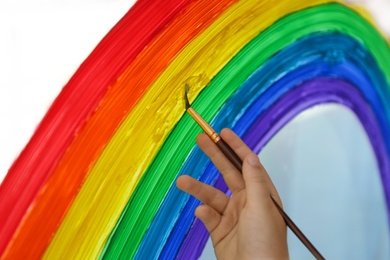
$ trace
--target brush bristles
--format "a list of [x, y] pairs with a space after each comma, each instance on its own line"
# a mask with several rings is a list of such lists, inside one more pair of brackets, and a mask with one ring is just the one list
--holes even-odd
[[185, 86], [185, 91], [184, 98], [186, 107], [186, 111], [187, 110], [191, 107], [189, 103], [187, 95], [189, 91], [189, 86], [187, 83]]

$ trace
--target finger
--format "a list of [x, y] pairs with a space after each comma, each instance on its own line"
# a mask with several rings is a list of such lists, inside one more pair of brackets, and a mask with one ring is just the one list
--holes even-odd
[[[241, 138], [234, 133], [231, 129], [225, 128], [221, 131], [221, 136], [224, 140], [236, 153], [244, 162], [245, 157], [253, 153], [251, 149], [243, 142]], [[282, 207], [282, 203], [278, 193], [271, 179], [266, 171], [263, 166], [262, 164], [261, 166], [262, 170], [266, 173], [262, 176], [266, 179], [271, 196], [278, 202], [281, 207]]]
[[[280, 197], [274, 184], [273, 183], [271, 178], [261, 162], [260, 160], [261, 170], [263, 173], [264, 171], [264, 178], [265, 178], [267, 182], [268, 190], [269, 190], [271, 195], [274, 199], [279, 205], [282, 209], [283, 207], [282, 202]], [[256, 157], [259, 159], [259, 158], [257, 155]]]
[[221, 173], [222, 174], [227, 185], [233, 194], [237, 192], [245, 187], [243, 179], [241, 175], [232, 163], [228, 159], [218, 147], [206, 134], [202, 133], [197, 136], [197, 144], [203, 151], [211, 160]]
[[275, 186], [274, 185], [269, 175], [265, 169], [263, 165], [262, 166], [262, 167], [265, 173], [266, 173], [266, 177], [268, 186], [270, 193], [274, 200], [278, 203], [281, 208], [283, 208], [283, 205], [280, 197]]
[[257, 204], [257, 207], [262, 207], [271, 202], [270, 197], [271, 193], [268, 184], [268, 175], [262, 166], [258, 157], [253, 152], [244, 158], [243, 169], [243, 176], [245, 181], [247, 196], [247, 203], [250, 204], [252, 203]]
[[213, 208], [218, 212], [222, 214], [226, 208], [229, 201], [229, 197], [224, 193], [217, 189], [211, 186], [201, 182], [187, 175], [182, 175], [177, 180], [177, 187], [182, 190], [190, 194], [195, 197], [199, 200]]
[[210, 234], [212, 239], [213, 239], [213, 232], [219, 224], [221, 220], [221, 216], [216, 210], [211, 207], [207, 205], [203, 204], [203, 205], [198, 206], [195, 211], [195, 216], [201, 220]]
[[230, 146], [241, 159], [242, 161], [249, 154], [253, 151], [243, 142], [241, 138], [234, 133], [231, 129], [225, 128], [221, 131], [221, 136], [224, 141]]

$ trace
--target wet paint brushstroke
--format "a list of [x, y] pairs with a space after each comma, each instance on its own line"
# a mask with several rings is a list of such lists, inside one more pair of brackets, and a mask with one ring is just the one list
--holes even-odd
[[[179, 13], [164, 30], [157, 35], [126, 69], [120, 79], [112, 85], [100, 104], [98, 110], [92, 115], [87, 124], [78, 134], [45, 186], [39, 194], [35, 202], [19, 227], [17, 235], [13, 237], [13, 244], [8, 247], [7, 254], [10, 258], [19, 258], [39, 256], [58, 227], [77, 193], [80, 186], [88, 171], [122, 121], [125, 116], [130, 112], [149, 86], [180, 50], [194, 37], [206, 28], [227, 8], [236, 1], [225, 1], [215, 0], [211, 1], [195, 2], [190, 4]], [[48, 211], [52, 214], [44, 216], [43, 213]], [[28, 252], [22, 249], [28, 245]], [[101, 129], [99, 132], [94, 129]]]
[[[366, 52], [355, 42], [351, 39], [345, 38], [345, 36], [335, 35], [327, 37], [323, 36], [311, 39], [307, 44], [315, 43], [316, 46], [325, 45], [332, 46], [331, 50], [336, 51], [345, 58], [336, 63], [326, 55], [326, 47], [323, 53], [310, 52], [313, 57], [304, 55], [305, 51], [301, 52], [303, 47], [287, 50], [291, 56], [298, 55], [294, 58], [299, 60], [300, 56], [304, 56], [310, 63], [301, 65], [302, 67], [281, 78], [273, 85], [268, 89], [269, 82], [273, 82], [273, 78], [278, 77], [278, 73], [266, 83], [263, 77], [267, 72], [275, 70], [275, 63], [268, 64], [262, 68], [255, 74], [242, 86], [237, 94], [229, 100], [225, 108], [220, 111], [222, 115], [228, 113], [230, 107], [234, 107], [232, 102], [238, 102], [242, 100], [252, 103], [244, 97], [253, 95], [253, 90], [262, 87], [266, 89], [265, 93], [257, 100], [239, 120], [233, 128], [237, 133], [243, 136], [246, 130], [253, 124], [253, 120], [266, 111], [268, 116], [273, 118], [266, 121], [262, 120], [256, 131], [252, 131], [252, 136], [245, 139], [249, 143], [256, 138], [256, 146], [252, 146], [255, 152], [259, 152], [268, 140], [274, 135], [276, 130], [266, 132], [267, 127], [272, 125], [280, 128], [276, 122], [276, 113], [272, 110], [268, 112], [270, 104], [274, 103], [282, 96], [291, 91], [297, 85], [312, 78], [327, 76], [338, 78], [351, 82], [356, 85], [361, 93], [365, 96], [374, 112], [380, 126], [381, 131], [376, 131], [376, 124], [366, 120], [361, 121], [367, 129], [368, 136], [381, 136], [379, 132], [382, 132], [382, 137], [386, 142], [379, 140], [371, 139], [377, 158], [384, 186], [385, 192], [389, 195], [389, 160], [386, 146], [389, 147], [389, 139], [388, 122], [378, 99], [373, 91], [374, 88], [370, 81], [371, 80], [377, 84], [384, 84], [379, 68], [372, 67], [372, 60]], [[210, 167], [214, 169], [207, 169], [201, 180], [209, 184], [213, 184], [219, 173], [211, 163]], [[182, 214], [184, 215], [188, 214], [192, 216], [195, 209], [200, 203], [191, 197]], [[180, 216], [178, 227], [174, 231], [175, 233], [180, 232], [186, 234], [185, 227], [191, 225], [191, 220]], [[204, 229], [203, 225], [197, 221], [192, 229]], [[186, 236], [190, 238], [192, 234], [198, 234], [200, 230], [192, 231]], [[319, 62], [319, 57], [329, 60], [323, 63]], [[174, 239], [178, 236], [180, 238], [177, 234], [171, 234], [170, 238]], [[219, 122], [224, 119], [216, 117], [215, 121]], [[175, 246], [174, 241], [166, 245]], [[365, 74], [365, 72], [371, 77], [369, 81]], [[195, 247], [193, 242], [185, 241]], [[199, 241], [192, 237], [190, 241]], [[331, 85], [328, 90], [333, 90]], [[374, 130], [369, 129], [371, 125]], [[348, 62], [349, 58], [353, 63]], [[190, 249], [187, 254], [191, 253]]]
[[[32, 138], [14, 163], [0, 186], [0, 242], [0, 255], [2, 254], [25, 213], [42, 186], [50, 176], [77, 133], [85, 124], [87, 120], [96, 108], [108, 89], [109, 85], [117, 79], [131, 62], [159, 30], [163, 28], [166, 24], [189, 0], [157, 0], [153, 1], [138, 1], [122, 20], [112, 29], [80, 67], [58, 96], [41, 122]], [[151, 17], [146, 21], [143, 17]]]
[[[304, 81], [319, 77], [333, 77], [349, 81], [358, 86], [374, 110], [382, 129], [382, 133], [386, 140], [386, 146], [390, 149], [390, 139], [386, 133], [390, 133], [386, 115], [379, 99], [374, 90], [379, 87], [372, 86], [371, 81], [377, 86], [386, 84], [380, 70], [369, 53], [355, 40], [347, 36], [339, 34], [313, 34], [289, 46], [271, 58], [252, 75], [226, 103], [213, 120], [213, 128], [219, 131], [225, 127], [229, 127], [242, 136], [258, 117], [283, 95]], [[171, 187], [144, 238], [137, 254], [140, 260], [148, 252], [154, 252], [157, 248], [152, 245], [169, 237], [169, 240], [165, 246], [161, 259], [170, 259], [174, 257], [192, 222], [195, 208], [199, 205], [199, 201], [191, 197], [187, 203], [188, 197], [178, 190]], [[189, 174], [195, 177], [200, 177], [201, 181], [213, 185], [218, 176], [218, 172], [214, 166], [214, 171], [206, 170], [207, 173], [202, 172], [208, 160], [197, 146], [191, 152], [178, 175]], [[244, 114], [241, 110], [244, 106], [239, 104], [248, 104]], [[388, 174], [385, 167], [381, 169], [383, 176]], [[386, 159], [386, 150], [380, 153], [381, 157]], [[262, 145], [270, 138], [261, 138]], [[335, 57], [333, 53], [339, 53]], [[257, 147], [255, 151], [261, 151]], [[172, 229], [174, 224], [173, 232], [169, 233]], [[257, 137], [262, 137], [259, 133]]]
[[[344, 80], [329, 78], [316, 78], [300, 85], [288, 92], [263, 113], [247, 131], [243, 139], [257, 154], [263, 146], [258, 143], [266, 143], [281, 128], [301, 112], [315, 105], [326, 103], [339, 103], [351, 109], [357, 116], [367, 132], [377, 154], [382, 154], [385, 158], [387, 164], [387, 168], [385, 174], [387, 180], [389, 177], [389, 156], [386, 152], [380, 128], [376, 120], [376, 117], [371, 108], [362, 95], [353, 85]], [[196, 218], [177, 256], [177, 259], [197, 259], [200, 255], [209, 235], [203, 224]], [[206, 175], [219, 176], [215, 186], [219, 189], [228, 193], [227, 187], [216, 168], [210, 164], [205, 173]], [[387, 183], [385, 187], [386, 192], [389, 193], [390, 189], [390, 183]], [[378, 161], [384, 157], [380, 157]]]
[[[46, 251], [43, 258], [50, 258], [59, 254], [69, 258], [93, 256], [102, 249], [108, 235], [114, 227], [140, 178], [169, 134], [184, 112], [182, 100], [184, 83], [189, 81], [195, 94], [205, 87], [210, 81], [231, 58], [254, 37], [258, 35], [261, 29], [270, 25], [276, 21], [278, 16], [326, 1], [318, 0], [314, 2], [296, 1], [293, 5], [287, 0], [279, 1], [277, 5], [259, 5], [257, 0], [240, 1], [233, 5], [202, 33], [187, 45], [167, 67], [161, 75], [155, 80], [117, 130], [93, 167], [67, 214]], [[165, 177], [161, 185], [170, 185], [171, 177], [176, 169], [172, 168], [170, 174]], [[161, 170], [168, 165], [160, 165]], [[162, 187], [160, 195], [165, 193]], [[154, 185], [156, 178], [149, 185]], [[228, 43], [225, 39], [232, 39]], [[142, 238], [134, 236], [136, 240]]]
[[[354, 12], [339, 5], [324, 5], [301, 11], [282, 19], [260, 35], [239, 53], [234, 58], [213, 80], [207, 88], [198, 96], [199, 102], [193, 103], [194, 108], [208, 121], [212, 120], [214, 115], [218, 113], [224, 103], [258, 67], [261, 63], [270, 57], [266, 55], [275, 53], [297, 39], [316, 32], [327, 31], [339, 31], [359, 40], [376, 38], [380, 41], [381, 37], [366, 21], [362, 19]], [[141, 238], [150, 224], [169, 187], [175, 178], [185, 159], [193, 146], [196, 135], [200, 130], [189, 116], [184, 115], [162, 147], [154, 161], [146, 171], [134, 194], [131, 198], [118, 225], [107, 246], [104, 257], [110, 258], [132, 258], [140, 242]], [[383, 40], [382, 50], [374, 50], [379, 46], [376, 41], [366, 43], [371, 47], [373, 53], [389, 52], [387, 43]], [[386, 94], [387, 84], [378, 86], [378, 94], [382, 99], [381, 103], [386, 103], [388, 92]], [[243, 102], [235, 105], [239, 108], [244, 108], [247, 103]], [[361, 35], [362, 27], [364, 32], [371, 36]], [[225, 117], [234, 117], [230, 113], [226, 113]], [[390, 60], [387, 56], [386, 65]], [[192, 144], [186, 140], [193, 140]], [[283, 62], [283, 58], [279, 63]]]
[[[184, 111], [182, 96], [184, 82], [191, 85], [190, 100], [198, 111], [219, 130], [225, 127], [232, 127], [257, 151], [286, 123], [302, 110], [322, 102], [339, 102], [355, 111], [367, 131], [376, 154], [388, 203], [389, 203], [390, 113], [390, 52], [388, 43], [372, 25], [372, 21], [357, 9], [323, 0], [267, 1], [243, 0], [239, 1], [173, 0], [168, 1], [140, 0], [112, 30], [83, 64], [55, 101], [28, 145], [14, 164], [0, 188], [0, 220], [7, 221], [0, 228], [0, 252], [7, 248], [1, 259], [27, 258], [31, 259], [60, 257], [72, 259], [109, 258], [176, 258], [193, 259], [200, 255], [208, 236], [201, 224], [193, 218], [193, 211], [198, 202], [177, 190], [173, 183], [179, 174], [189, 173], [228, 192], [222, 178], [195, 145], [195, 137], [201, 130]], [[20, 198], [18, 193], [9, 193], [17, 183], [16, 192], [25, 191]], [[280, 104], [279, 98], [289, 102], [290, 106]], [[303, 92], [309, 93], [305, 99], [300, 98]], [[260, 123], [269, 122], [258, 130]]]

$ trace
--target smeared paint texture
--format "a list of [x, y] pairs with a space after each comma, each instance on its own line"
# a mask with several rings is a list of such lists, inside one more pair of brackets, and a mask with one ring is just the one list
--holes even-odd
[[353, 8], [336, 1], [314, 0], [287, 1], [225, 0], [163, 0], [140, 0], [110, 32], [75, 74], [53, 104], [29, 143], [14, 164], [0, 187], [0, 222], [5, 224], [0, 227], [0, 245], [1, 259], [44, 258], [82, 259], [103, 258], [111, 259], [126, 258], [196, 259], [201, 253], [209, 235], [199, 221], [194, 219], [193, 212], [199, 202], [175, 188], [174, 182], [179, 175], [189, 174], [230, 194], [217, 170], [195, 144], [195, 137], [201, 130], [185, 111], [182, 99], [184, 83], [192, 85], [189, 97], [193, 107], [218, 131], [225, 127], [233, 128], [256, 153], [286, 124], [300, 112], [317, 104], [333, 102], [349, 107], [357, 116], [367, 132], [377, 159], [387, 203], [390, 209], [390, 45], [373, 26], [372, 21]]
[[[115, 81], [138, 54], [153, 37], [159, 31], [164, 27], [169, 20], [189, 2], [188, 0], [165, 0], [163, 1], [138, 1], [133, 7], [109, 33], [80, 67], [58, 96], [41, 122], [32, 138], [14, 163], [0, 186], [0, 242], [0, 254], [2, 254], [25, 213], [53, 171], [58, 165], [60, 160], [71, 143], [78, 131], [85, 125], [88, 118], [97, 107], [111, 83]], [[144, 16], [151, 17], [146, 22]], [[40, 212], [41, 217], [47, 212]], [[51, 207], [62, 202], [58, 201]]]
[[[368, 78], [361, 72], [368, 71], [371, 80], [378, 84], [386, 84], [378, 68], [372, 65], [373, 59], [355, 40], [340, 34], [320, 34], [306, 37], [291, 45], [270, 59], [253, 74], [227, 102], [213, 121], [213, 128], [220, 130], [225, 127], [229, 127], [242, 136], [258, 117], [282, 96], [289, 92], [303, 81], [318, 77], [329, 77], [343, 79], [356, 84], [366, 96], [371, 96], [370, 102], [374, 107], [379, 120], [385, 129], [389, 127], [377, 96], [371, 91], [374, 89]], [[179, 246], [178, 241], [184, 238], [192, 221], [188, 216], [193, 216], [195, 208], [200, 202], [191, 197], [182, 211], [183, 202], [189, 198], [184, 196], [177, 189], [171, 188], [152, 223], [142, 242], [141, 249], [145, 246], [145, 251], [153, 252], [154, 248], [153, 243], [164, 237], [164, 232], [170, 232], [173, 224], [175, 227], [165, 247], [163, 257], [172, 258], [171, 252], [176, 253]], [[207, 161], [206, 157], [197, 146], [191, 153], [181, 169], [179, 175], [191, 173], [195, 177], [201, 176], [202, 181], [212, 185], [218, 177], [218, 172], [211, 163], [206, 169], [207, 175], [202, 171]], [[281, 126], [271, 121], [277, 122], [276, 114], [273, 118], [271, 112], [271, 118], [266, 122], [262, 121], [261, 127], [253, 132], [253, 136], [247, 137], [247, 143], [257, 140], [251, 148], [257, 153]], [[345, 59], [335, 63], [330, 59], [329, 49], [343, 53]], [[381, 149], [376, 149], [382, 156], [377, 158], [386, 158], [386, 148], [383, 143], [379, 143]], [[249, 104], [243, 115], [237, 103]], [[282, 57], [289, 57], [282, 66], [276, 66]], [[275, 131], [265, 132], [271, 126], [278, 126]], [[388, 176], [388, 168], [382, 168], [382, 174]], [[301, 110], [289, 114], [294, 116]], [[289, 108], [287, 102], [283, 111]], [[300, 66], [293, 66], [299, 61]], [[357, 51], [361, 55], [354, 55]], [[224, 115], [233, 115], [228, 118]], [[366, 121], [363, 125], [369, 125]]]

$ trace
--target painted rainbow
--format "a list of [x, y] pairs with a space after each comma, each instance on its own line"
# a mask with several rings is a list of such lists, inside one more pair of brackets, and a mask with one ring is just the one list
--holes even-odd
[[0, 188], [0, 259], [96, 259], [136, 258], [141, 259], [196, 259], [201, 253], [208, 237], [206, 230], [192, 215], [199, 202], [178, 190], [174, 184], [176, 177], [185, 173], [228, 192], [227, 188], [217, 171], [195, 145], [195, 137], [201, 130], [185, 111], [182, 99], [184, 83], [191, 84], [190, 103], [218, 131], [225, 127], [233, 128], [257, 154], [273, 135], [298, 114], [309, 107], [323, 103], [339, 103], [351, 109], [359, 119], [366, 131], [376, 156], [387, 203], [388, 210], [390, 203], [390, 43], [384, 38], [364, 11], [339, 1], [316, 0], [278, 1], [237, 0], [139, 0], [101, 42], [73, 76], [52, 105], [28, 144], [10, 169]]

